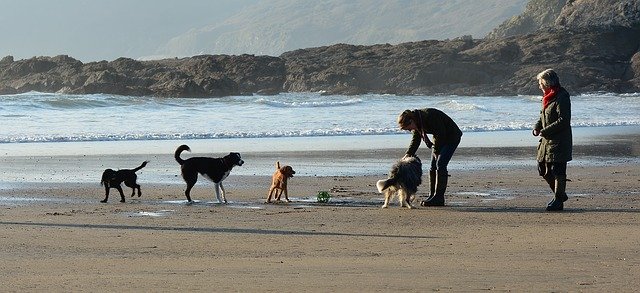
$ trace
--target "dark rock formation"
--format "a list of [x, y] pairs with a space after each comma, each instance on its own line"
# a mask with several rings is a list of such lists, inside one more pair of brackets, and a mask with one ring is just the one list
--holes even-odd
[[[640, 5], [638, 0], [566, 0], [567, 4], [558, 12], [565, 0], [532, 0], [525, 17], [537, 20], [533, 26], [540, 29], [530, 34], [474, 40], [470, 36], [452, 40], [412, 42], [395, 45], [384, 44], [371, 46], [337, 45], [297, 50], [285, 53], [278, 57], [243, 55], [236, 56], [206, 55], [180, 59], [169, 59], [154, 61], [138, 61], [126, 58], [84, 64], [68, 56], [40, 57], [16, 61], [10, 56], [0, 59], [0, 94], [34, 91], [76, 93], [101, 93], [187, 97], [206, 97], [257, 93], [274, 94], [284, 91], [292, 92], [323, 91], [332, 94], [386, 93], [403, 94], [511, 95], [518, 94], [540, 94], [534, 76], [546, 68], [554, 68], [559, 72], [563, 85], [573, 93], [600, 91], [617, 92], [640, 92]], [[514, 32], [505, 24], [504, 31]]]
[[561, 75], [562, 82], [574, 92], [607, 91], [616, 92], [640, 92], [638, 80], [638, 47], [640, 43], [640, 30], [618, 27], [588, 31], [558, 30], [502, 39], [434, 41], [401, 44], [396, 46], [381, 45], [377, 46], [359, 46], [339, 45], [294, 51], [282, 55], [287, 65], [287, 76], [284, 91], [318, 91], [323, 90], [333, 93], [355, 94], [373, 92], [377, 93], [489, 95], [538, 94], [535, 75], [546, 68], [555, 68]]
[[362, 93], [392, 93], [405, 94], [434, 92], [443, 93], [455, 91], [459, 83], [481, 83], [485, 74], [480, 72], [475, 64], [457, 62], [459, 52], [472, 48], [475, 44], [471, 39], [450, 41], [429, 41], [405, 43], [394, 46], [389, 45], [357, 46], [340, 44], [332, 46], [298, 50], [280, 55], [287, 63], [287, 76], [284, 86], [284, 91], [326, 91], [330, 93], [357, 94]]
[[245, 55], [235, 56], [217, 55], [219, 56], [198, 56], [180, 59], [168, 59], [156, 61], [138, 61], [127, 58], [120, 58], [110, 62], [104, 61], [99, 62], [83, 63], [67, 56], [45, 57], [36, 57], [25, 60], [14, 61], [10, 55], [0, 60], [0, 93], [6, 94], [32, 91], [69, 93], [74, 94], [102, 93], [139, 96], [146, 95], [185, 97], [204, 97], [249, 94], [262, 90], [268, 90], [273, 93], [279, 92], [284, 81], [284, 61], [277, 57]]

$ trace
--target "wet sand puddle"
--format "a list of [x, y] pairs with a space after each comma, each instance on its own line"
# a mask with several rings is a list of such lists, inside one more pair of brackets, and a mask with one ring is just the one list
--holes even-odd
[[[263, 210], [278, 206], [280, 207], [287, 206], [294, 208], [348, 207], [380, 207], [384, 201], [383, 197], [360, 198], [348, 197], [333, 197], [326, 203], [319, 202], [315, 196], [297, 197], [291, 197], [291, 202], [282, 201], [266, 204], [262, 199], [254, 201], [233, 201], [223, 204], [216, 201], [196, 200], [190, 203], [185, 200], [171, 200], [131, 199], [124, 203], [116, 201], [106, 203], [99, 203], [97, 199], [86, 199], [66, 197], [62, 198], [23, 196], [0, 196], [0, 206], [21, 206], [45, 204], [66, 205], [142, 205], [155, 207], [132, 212], [123, 212], [122, 214], [129, 217], [165, 217], [174, 214], [176, 209], [170, 207], [184, 207], [188, 206], [208, 208], [214, 207], [253, 210]], [[453, 192], [447, 202], [448, 206], [464, 206], [477, 201], [487, 202], [514, 199], [513, 195], [506, 190], [492, 190], [481, 192]], [[422, 197], [418, 197], [413, 203], [414, 206], [418, 205]], [[393, 197], [391, 204], [397, 204], [397, 198]], [[578, 196], [588, 196], [586, 193]]]
[[57, 198], [41, 197], [19, 196], [0, 196], [0, 206], [20, 206], [38, 204], [88, 204], [98, 202], [95, 201], [77, 198]]
[[463, 206], [467, 204], [471, 201], [490, 202], [505, 200], [510, 200], [516, 198], [509, 190], [505, 189], [499, 189], [497, 190], [489, 190], [482, 192], [456, 192], [451, 194], [456, 197], [455, 199], [446, 201], [448, 205], [457, 206]]

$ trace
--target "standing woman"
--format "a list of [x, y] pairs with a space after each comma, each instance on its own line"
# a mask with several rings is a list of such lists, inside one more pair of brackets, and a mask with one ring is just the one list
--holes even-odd
[[[404, 130], [408, 130], [412, 131], [412, 139], [405, 156], [415, 156], [417, 150], [422, 141], [426, 142], [427, 147], [432, 148], [431, 168], [429, 173], [430, 183], [430, 193], [429, 198], [421, 202], [421, 206], [444, 206], [445, 200], [444, 195], [447, 186], [448, 176], [447, 166], [459, 144], [462, 136], [462, 132], [454, 121], [442, 111], [431, 108], [426, 109], [406, 110], [400, 114], [397, 121], [400, 128]], [[430, 141], [427, 134], [433, 134], [433, 142]]]
[[543, 92], [542, 107], [539, 119], [535, 125], [533, 131], [533, 136], [541, 136], [540, 142], [538, 147], [537, 158], [539, 175], [543, 177], [554, 193], [554, 199], [549, 202], [546, 209], [548, 211], [559, 211], [563, 210], [563, 203], [569, 199], [565, 191], [566, 187], [566, 172], [567, 162], [572, 161], [572, 131], [570, 123], [571, 113], [571, 108], [570, 95], [560, 84], [558, 76], [554, 70], [550, 69], [546, 69], [537, 75], [539, 87]]

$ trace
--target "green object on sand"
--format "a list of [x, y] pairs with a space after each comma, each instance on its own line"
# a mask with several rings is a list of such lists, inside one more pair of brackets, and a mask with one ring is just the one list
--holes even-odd
[[326, 191], [319, 191], [317, 195], [317, 202], [320, 203], [328, 203], [331, 197], [331, 195]]

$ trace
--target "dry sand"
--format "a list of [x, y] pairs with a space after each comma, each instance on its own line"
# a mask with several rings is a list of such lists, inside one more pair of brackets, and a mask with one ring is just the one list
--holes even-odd
[[[0, 277], [2, 291], [277, 291], [344, 291], [348, 292], [409, 291], [634, 291], [640, 284], [640, 170], [637, 144], [612, 140], [604, 145], [576, 148], [576, 158], [589, 158], [569, 165], [568, 201], [564, 212], [550, 213], [543, 210], [552, 193], [531, 167], [519, 165], [492, 167], [490, 158], [509, 156], [525, 159], [532, 151], [519, 148], [488, 148], [460, 149], [454, 161], [487, 159], [487, 169], [457, 170], [451, 174], [446, 207], [409, 209], [399, 208], [396, 201], [387, 209], [380, 209], [382, 197], [375, 193], [375, 182], [382, 176], [298, 176], [289, 183], [293, 203], [263, 205], [270, 176], [230, 176], [225, 182], [230, 204], [222, 205], [213, 202], [212, 184], [202, 183], [193, 188], [192, 197], [200, 202], [186, 205], [181, 184], [142, 183], [143, 195], [121, 203], [112, 195], [108, 204], [99, 204], [104, 192], [97, 183], [51, 183], [15, 185], [0, 190], [0, 257], [3, 261]], [[313, 196], [320, 190], [330, 191], [334, 198], [327, 204], [314, 203]], [[357, 151], [331, 153], [346, 159]], [[619, 150], [612, 159], [601, 156]]]

